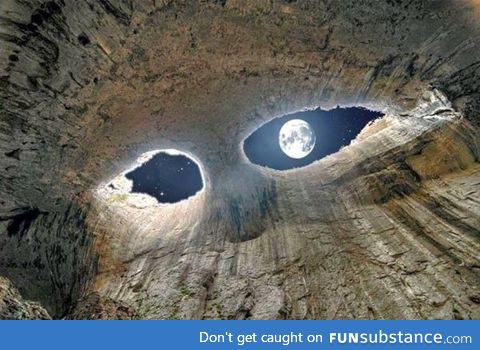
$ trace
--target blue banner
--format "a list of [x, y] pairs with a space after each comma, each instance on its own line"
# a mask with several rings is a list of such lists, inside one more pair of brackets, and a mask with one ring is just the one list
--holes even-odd
[[0, 321], [1, 349], [47, 349], [51, 350], [96, 349], [173, 349], [203, 350], [254, 349], [258, 350], [283, 349], [356, 349], [386, 349], [390, 350], [401, 349], [450, 349], [454, 350], [469, 349], [480, 349], [479, 337], [480, 321]]

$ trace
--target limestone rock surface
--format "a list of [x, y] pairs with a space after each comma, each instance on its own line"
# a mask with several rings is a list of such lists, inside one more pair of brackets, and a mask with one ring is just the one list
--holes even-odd
[[[21, 298], [5, 278], [0, 281], [9, 304], [0, 308], [6, 317], [100, 318], [195, 319], [350, 319], [403, 318], [480, 319], [480, 58], [480, 4], [473, 0], [378, 1], [312, 0], [219, 1], [209, 0], [1, 0], [0, 5], [0, 275], [10, 280], [25, 299], [40, 303], [47, 312]], [[347, 148], [303, 168], [280, 172], [250, 164], [242, 151], [242, 142], [250, 133], [269, 119], [305, 108], [333, 108], [338, 105], [366, 107], [384, 112], [386, 116], [366, 128]], [[104, 186], [127, 169], [146, 151], [174, 148], [194, 156], [205, 174], [205, 189], [196, 196], [173, 205], [159, 205], [109, 193]]]
[[3, 277], [0, 277], [0, 320], [27, 320], [25, 319], [34, 320], [47, 320], [51, 318], [47, 311], [42, 306], [35, 302], [27, 301], [22, 298], [17, 289], [13, 286], [9, 280]]
[[97, 293], [92, 293], [81, 298], [77, 303], [74, 310], [68, 314], [67, 319], [76, 320], [133, 320], [138, 319], [138, 316], [133, 308], [123, 303], [107, 298], [101, 296]]

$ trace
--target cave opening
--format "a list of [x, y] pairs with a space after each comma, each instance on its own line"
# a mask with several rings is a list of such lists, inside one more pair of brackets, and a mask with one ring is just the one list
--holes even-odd
[[[246, 138], [243, 145], [245, 156], [254, 164], [278, 170], [285, 170], [302, 167], [336, 152], [347, 145], [371, 122], [383, 116], [383, 113], [360, 107], [352, 107], [344, 108], [339, 107], [329, 110], [316, 109], [300, 111], [273, 119], [261, 126]], [[303, 142], [298, 142], [299, 137]]]
[[131, 193], [135, 193], [146, 194], [153, 197], [160, 203], [175, 203], [193, 196], [202, 189], [204, 185], [201, 171], [199, 165], [192, 159], [186, 155], [179, 152], [174, 152], [160, 151], [154, 155], [138, 167], [125, 174], [125, 178], [132, 181]]

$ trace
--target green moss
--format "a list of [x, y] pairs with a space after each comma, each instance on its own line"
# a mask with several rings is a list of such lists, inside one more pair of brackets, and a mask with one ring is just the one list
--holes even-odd
[[181, 318], [179, 318], [177, 313], [176, 311], [172, 311], [170, 315], [168, 317], [169, 320], [178, 320]]
[[135, 46], [130, 53], [127, 58], [127, 60], [131, 63], [137, 62], [140, 61], [146, 61], [147, 59], [146, 53], [145, 49], [139, 46]]
[[136, 299], [137, 306], [138, 308], [142, 308], [144, 301], [144, 300], [145, 299], [141, 298], [137, 300]]
[[144, 82], [146, 82], [147, 83], [156, 81], [161, 78], [161, 76], [160, 74], [156, 74], [151, 71], [150, 71], [147, 67], [145, 76], [143, 78]]
[[184, 297], [188, 297], [192, 295], [193, 295], [193, 293], [188, 287], [184, 286], [182, 286], [179, 291], [183, 298]]

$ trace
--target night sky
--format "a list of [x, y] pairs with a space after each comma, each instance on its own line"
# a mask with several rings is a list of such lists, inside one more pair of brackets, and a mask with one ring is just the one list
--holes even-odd
[[143, 193], [154, 197], [161, 203], [173, 203], [187, 198], [193, 195], [203, 188], [203, 183], [199, 167], [194, 161], [183, 155], [171, 155], [161, 152], [152, 157], [151, 159], [132, 171], [126, 174], [126, 178], [133, 181], [132, 193]]
[[[280, 170], [304, 166], [314, 161], [336, 152], [342, 147], [349, 144], [369, 122], [382, 116], [382, 113], [370, 111], [362, 108], [337, 108], [329, 111], [324, 111], [320, 109], [295, 113], [271, 120], [252, 133], [244, 142], [244, 149], [247, 156], [252, 163]], [[161, 151], [139, 167], [126, 174], [126, 178], [133, 181], [132, 193], [143, 193], [154, 197], [161, 203], [173, 203], [187, 198], [193, 195], [203, 188], [203, 183], [199, 167], [193, 160], [183, 155], [170, 155]], [[309, 123], [316, 135], [316, 143], [311, 153], [302, 159], [294, 159], [289, 157], [281, 150], [278, 140], [279, 130], [290, 119], [302, 119]]]
[[[337, 108], [329, 111], [325, 111], [320, 109], [298, 112], [274, 119], [260, 127], [247, 138], [244, 143], [244, 151], [250, 161], [255, 164], [265, 166], [279, 170], [285, 170], [304, 166], [336, 152], [341, 148], [349, 144], [369, 122], [382, 116], [382, 113], [356, 107], [348, 108]], [[304, 158], [300, 159], [293, 159], [287, 156], [281, 149], [279, 145], [278, 137], [280, 129], [284, 123], [292, 119], [302, 119], [309, 123], [316, 135], [316, 143], [311, 153]]]

